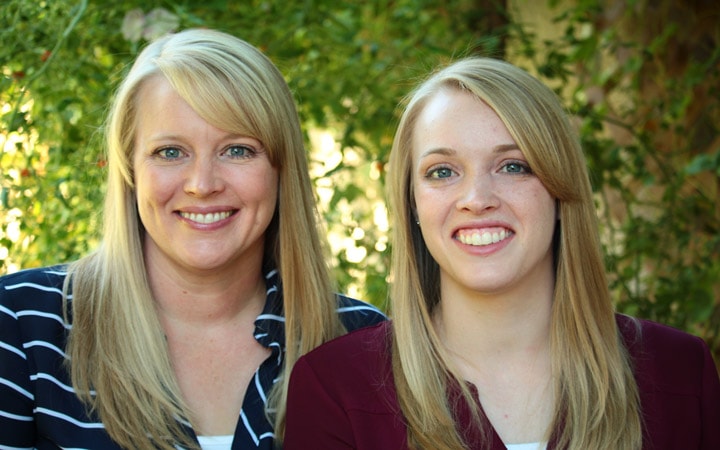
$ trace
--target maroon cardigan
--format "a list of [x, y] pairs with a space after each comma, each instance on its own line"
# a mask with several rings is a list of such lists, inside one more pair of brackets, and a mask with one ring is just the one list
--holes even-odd
[[[390, 321], [372, 327], [359, 330], [331, 341], [299, 359], [291, 375], [288, 398], [286, 429], [283, 450], [331, 449], [392, 450], [407, 448], [406, 428], [397, 400], [390, 362]], [[643, 450], [720, 450], [720, 380], [708, 348], [700, 338], [657, 323], [641, 320], [636, 322], [626, 316], [618, 315], [617, 319], [622, 336], [631, 355], [639, 388], [644, 426]], [[471, 425], [469, 411], [457, 412], [461, 430], [466, 430], [466, 438], [472, 449], [480, 448], [477, 427]], [[506, 448], [497, 433], [488, 425], [492, 440], [491, 450]]]

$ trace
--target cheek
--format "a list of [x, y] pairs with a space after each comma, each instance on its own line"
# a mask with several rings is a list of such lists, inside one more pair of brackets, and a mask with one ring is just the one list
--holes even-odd
[[523, 209], [530, 212], [537, 226], [542, 227], [546, 233], [552, 234], [554, 230], [557, 217], [556, 205], [555, 201], [544, 188], [536, 192], [535, 194], [524, 199], [525, 205], [524, 203]]
[[416, 187], [414, 193], [415, 210], [419, 219], [426, 222], [436, 220], [440, 220], [442, 216], [446, 213], [449, 207], [452, 207], [451, 195], [446, 192], [441, 192], [430, 189], [424, 189], [421, 187]]
[[429, 215], [427, 211], [429, 203], [427, 193], [417, 186], [414, 186], [413, 193], [413, 201], [412, 201], [414, 213], [414, 220], [419, 220], [421, 221]]
[[136, 200], [141, 208], [146, 204], [150, 204], [159, 203], [168, 198], [172, 195], [174, 182], [173, 177], [169, 174], [147, 168], [140, 168], [135, 171], [135, 190]]
[[240, 175], [236, 174], [231, 178], [235, 180], [242, 180], [242, 182], [234, 182], [234, 188], [237, 193], [238, 197], [246, 199], [245, 201], [257, 203], [262, 210], [269, 209], [271, 215], [274, 211], [276, 206], [278, 194], [278, 175], [273, 171], [260, 171], [252, 173], [244, 173]]
[[261, 180], [258, 180], [258, 186], [260, 186], [258, 194], [263, 198], [264, 198], [268, 201], [276, 202], [278, 196], [279, 184], [277, 171], [273, 170], [271, 171], [267, 171], [266, 174], [260, 176]]
[[441, 192], [437, 190], [422, 186], [416, 186], [413, 191], [414, 195], [415, 205], [418, 210], [422, 209], [427, 211], [442, 207], [442, 205], [450, 203], [449, 196], [447, 190]]
[[276, 208], [277, 208], [278, 190], [277, 184], [268, 186], [263, 197], [265, 202], [268, 213], [271, 217], [274, 213]]

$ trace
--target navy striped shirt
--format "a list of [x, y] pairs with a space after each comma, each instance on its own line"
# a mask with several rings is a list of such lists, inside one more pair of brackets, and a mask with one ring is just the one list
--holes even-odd
[[[64, 265], [17, 272], [0, 278], [0, 449], [120, 449], [106, 434], [103, 425], [96, 416], [88, 415], [85, 405], [75, 395], [64, 364], [67, 333], [72, 326], [64, 321], [62, 307], [62, 287], [66, 274]], [[271, 354], [257, 370], [246, 392], [231, 449], [273, 449], [273, 426], [266, 417], [267, 393], [278, 379], [284, 356], [285, 344], [285, 333], [282, 295], [280, 291], [277, 271], [273, 270], [266, 275], [267, 298], [263, 313], [256, 318], [254, 336], [260, 344], [271, 350]], [[338, 295], [340, 319], [349, 331], [383, 321], [387, 318], [373, 305]]]

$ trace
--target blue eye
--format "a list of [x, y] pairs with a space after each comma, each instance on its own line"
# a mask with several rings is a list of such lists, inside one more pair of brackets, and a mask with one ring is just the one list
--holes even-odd
[[442, 168], [433, 169], [428, 172], [427, 176], [430, 178], [434, 178], [438, 179], [447, 178], [451, 177], [453, 174], [453, 170], [449, 168], [444, 167], [440, 167]]
[[251, 156], [256, 152], [251, 148], [244, 145], [234, 145], [227, 148], [225, 152], [226, 155], [232, 158], [246, 158]]
[[170, 160], [171, 159], [176, 159], [181, 157], [183, 153], [181, 150], [175, 147], [168, 147], [162, 148], [155, 153], [161, 157], [161, 158]]
[[502, 166], [501, 172], [520, 174], [530, 174], [533, 172], [528, 165], [523, 163], [517, 162], [510, 162]]

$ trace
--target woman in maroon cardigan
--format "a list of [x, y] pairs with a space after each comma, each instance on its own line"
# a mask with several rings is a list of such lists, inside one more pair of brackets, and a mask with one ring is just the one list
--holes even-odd
[[391, 154], [388, 178], [394, 223], [391, 304], [393, 322], [340, 337], [298, 360], [290, 381], [284, 449], [573, 449], [720, 449], [720, 381], [708, 348], [701, 339], [665, 326], [616, 314], [610, 299], [598, 235], [595, 208], [581, 147], [555, 94], [535, 78], [506, 62], [470, 57], [435, 73], [413, 93], [402, 117]]

